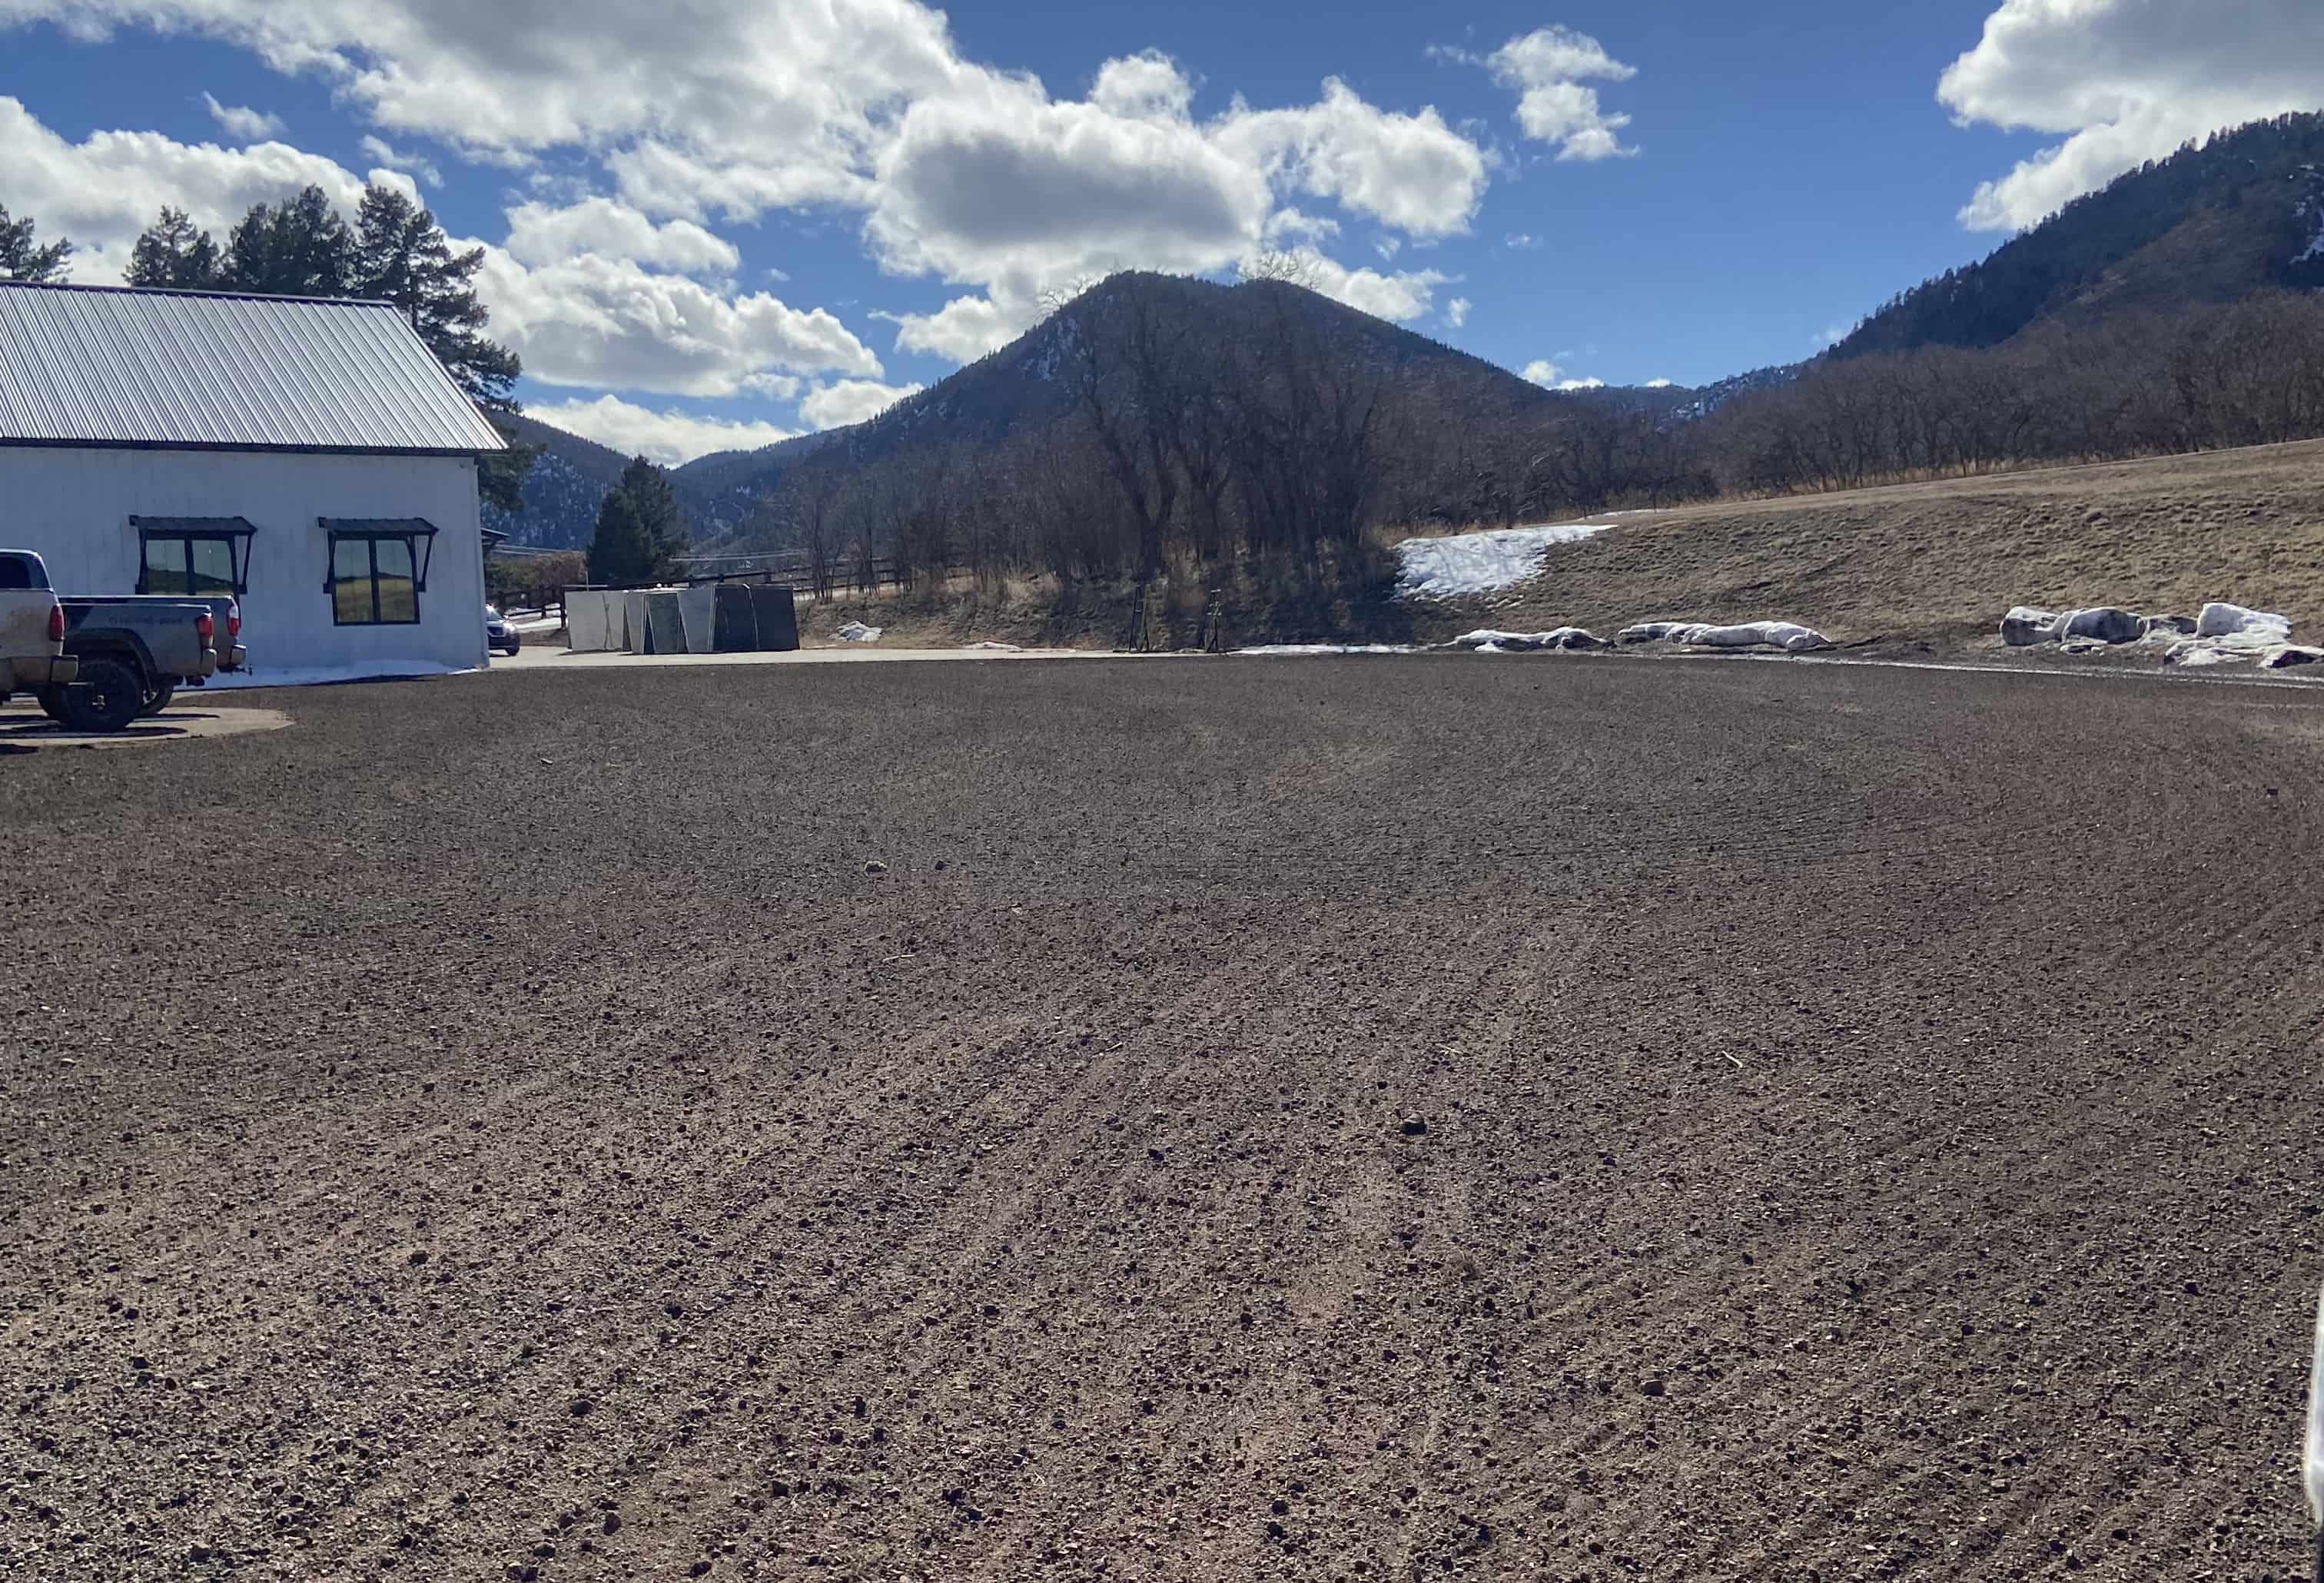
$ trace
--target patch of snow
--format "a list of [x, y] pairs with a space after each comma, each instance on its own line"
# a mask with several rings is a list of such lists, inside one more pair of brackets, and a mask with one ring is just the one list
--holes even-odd
[[1624, 645], [1662, 642], [1731, 650], [1774, 648], [1794, 654], [1833, 647], [1821, 632], [1792, 621], [1763, 621], [1730, 625], [1665, 621], [1645, 622], [1622, 630], [1616, 640]]
[[2226, 637], [2264, 630], [2273, 631], [2280, 641], [2289, 636], [2292, 627], [2290, 620], [2283, 615], [2258, 611], [2223, 602], [2204, 604], [2198, 619], [2196, 631], [2198, 636], [2208, 638]]
[[2019, 604], [2007, 612], [2002, 620], [2001, 633], [2006, 644], [2011, 647], [2029, 647], [2053, 640], [2057, 634], [2058, 612]]
[[990, 651], [1010, 652], [1023, 652], [1022, 646], [1008, 642], [994, 640], [982, 640], [971, 646], [973, 649]]
[[2232, 663], [2255, 662], [2271, 669], [2304, 663], [2301, 659], [2283, 657], [2313, 651], [2286, 643], [2283, 630], [2263, 628], [2223, 636], [2181, 639], [2172, 643], [2163, 655], [2163, 664], [2183, 667], [2197, 667]]
[[[2290, 262], [2296, 265], [2324, 257], [2324, 210], [2319, 210], [2317, 233], [2305, 248]], [[2303, 217], [2308, 214], [2310, 206], [2303, 202], [2298, 211]]]
[[1726, 649], [1775, 647], [1794, 653], [1831, 647], [1829, 640], [1817, 631], [1796, 623], [1776, 621], [1766, 621], [1735, 625], [1703, 627], [1677, 640], [1695, 646]]
[[1691, 640], [1693, 635], [1708, 630], [1704, 623], [1669, 621], [1649, 621], [1623, 629], [1617, 636], [1617, 642], [1625, 645], [1667, 641], [1683, 643]]
[[1579, 541], [1607, 530], [1609, 524], [1572, 523], [1527, 526], [1441, 538], [1407, 539], [1395, 547], [1402, 567], [1397, 592], [1403, 598], [1444, 599], [1490, 594], [1516, 585], [1535, 575], [1551, 547]]
[[1605, 649], [1609, 645], [1585, 630], [1570, 626], [1533, 633], [1519, 633], [1487, 629], [1464, 633], [1450, 640], [1450, 646], [1480, 651], [1500, 652], [1526, 652], [1547, 649], [1581, 650]]
[[853, 642], [869, 642], [878, 640], [885, 629], [868, 626], [857, 621], [851, 621], [837, 630], [836, 636], [842, 640]]
[[2134, 642], [2145, 634], [2145, 621], [2141, 615], [2117, 607], [2090, 607], [2068, 612], [2060, 616], [2053, 630], [2061, 641], [2078, 639], [2088, 640], [2108, 645]]
[[1317, 643], [1262, 645], [1235, 649], [1234, 653], [1246, 656], [1274, 657], [1362, 654], [1367, 655], [1400, 655], [1418, 652], [1413, 646], [1384, 644], [1340, 644]]

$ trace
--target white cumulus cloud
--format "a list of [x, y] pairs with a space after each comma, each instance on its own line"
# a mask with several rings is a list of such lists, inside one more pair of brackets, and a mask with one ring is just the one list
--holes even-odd
[[1960, 122], [2061, 135], [2061, 141], [1978, 188], [1960, 214], [1962, 224], [1978, 230], [2023, 229], [2133, 167], [2213, 131], [2252, 120], [2324, 106], [2324, 7], [2310, 0], [2004, 0], [1987, 18], [1979, 41], [1952, 63], [1939, 80], [1938, 97]]
[[360, 140], [359, 145], [366, 156], [382, 167], [405, 173], [434, 188], [440, 188], [444, 182], [440, 170], [433, 162], [423, 156], [398, 150], [379, 136], [367, 134]]
[[509, 234], [504, 244], [508, 253], [526, 265], [541, 266], [567, 262], [593, 253], [604, 254], [686, 274], [729, 275], [740, 267], [740, 253], [732, 244], [691, 221], [675, 220], [658, 225], [638, 210], [609, 198], [595, 196], [562, 207], [530, 201], [508, 210]]
[[[47, 18], [87, 39], [128, 26], [220, 40], [253, 51], [277, 71], [317, 78], [368, 128], [370, 159], [431, 184], [441, 173], [408, 150], [417, 139], [475, 158], [528, 167], [540, 199], [574, 206], [600, 179], [622, 206], [658, 224], [752, 222], [778, 208], [836, 207], [859, 217], [866, 252], [883, 271], [961, 288], [952, 306], [901, 323], [899, 345], [970, 356], [1024, 325], [1043, 294], [1075, 278], [1120, 267], [1216, 273], [1263, 244], [1270, 218], [1302, 200], [1423, 240], [1464, 233], [1489, 182], [1489, 156], [1432, 107], [1388, 108], [1328, 78], [1311, 102], [1257, 106], [1236, 97], [1213, 116], [1195, 114], [1196, 81], [1176, 60], [1150, 50], [1102, 61], [1082, 97], [1055, 96], [1038, 78], [964, 59], [942, 13], [916, 0], [692, 0], [682, 16], [612, 0], [574, 0], [546, 26], [530, 8], [439, 0], [0, 0], [0, 25]], [[669, 235], [628, 248], [682, 274], [706, 266], [670, 260]], [[578, 190], [558, 180], [578, 165], [589, 178]]]
[[673, 408], [657, 411], [606, 394], [594, 399], [528, 405], [527, 416], [631, 456], [642, 456], [661, 465], [673, 466], [717, 451], [757, 449], [795, 437], [797, 432], [768, 422], [701, 416]]
[[1448, 325], [1456, 329], [1462, 327], [1473, 305], [1469, 299], [1457, 297], [1451, 299], [1445, 307], [1444, 317]]
[[1536, 359], [1528, 363], [1521, 372], [1521, 378], [1542, 387], [1562, 391], [1573, 391], [1604, 388], [1605, 381], [1597, 377], [1569, 377], [1563, 368], [1551, 359]]
[[899, 327], [895, 345], [899, 351], [924, 353], [964, 364], [1000, 348], [1031, 327], [1042, 315], [1038, 295], [1020, 291], [1008, 295], [966, 296], [953, 299], [934, 314], [891, 316]]
[[829, 311], [796, 309], [769, 293], [737, 295], [686, 276], [655, 272], [632, 260], [592, 253], [532, 267], [501, 247], [488, 246], [476, 284], [492, 314], [491, 333], [521, 354], [529, 376], [554, 384], [702, 397], [727, 397], [747, 391], [780, 391], [784, 376], [835, 373], [876, 377], [883, 371], [878, 359]]
[[1627, 82], [1637, 76], [1636, 69], [1613, 58], [1595, 38], [1563, 25], [1550, 25], [1511, 39], [1481, 59], [1465, 51], [1441, 47], [1432, 51], [1436, 57], [1483, 66], [1501, 86], [1519, 95], [1515, 116], [1526, 138], [1557, 145], [1559, 161], [1592, 161], [1637, 153], [1637, 149], [1620, 143], [1619, 132], [1631, 124], [1629, 115], [1606, 111], [1590, 81]]
[[204, 92], [201, 97], [210, 115], [228, 136], [244, 143], [264, 141], [280, 137], [285, 131], [284, 123], [278, 116], [249, 107], [225, 105], [209, 93]]
[[815, 389], [801, 399], [798, 410], [801, 421], [812, 429], [818, 430], [863, 422], [923, 389], [918, 383], [893, 386], [869, 380], [838, 380]]
[[[1267, 262], [1287, 264], [1290, 276], [1299, 284], [1375, 317], [1400, 323], [1418, 318], [1432, 309], [1434, 290], [1452, 278], [1436, 271], [1383, 272], [1368, 268], [1351, 269], [1309, 246], [1286, 250]], [[1243, 262], [1247, 273], [1263, 261], [1256, 254]]]
[[197, 224], [222, 236], [252, 204], [278, 201], [309, 184], [320, 187], [350, 214], [360, 196], [364, 180], [336, 162], [272, 141], [235, 150], [210, 143], [187, 144], [152, 132], [97, 131], [75, 143], [47, 128], [14, 97], [0, 96], [0, 171], [5, 171], [11, 212], [36, 216], [44, 237], [69, 236], [78, 248], [70, 264], [73, 280], [97, 285], [120, 282], [135, 238], [166, 204], [184, 208]]

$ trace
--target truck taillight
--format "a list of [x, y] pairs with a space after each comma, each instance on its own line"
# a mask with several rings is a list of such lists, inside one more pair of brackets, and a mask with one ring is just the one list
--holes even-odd
[[61, 643], [66, 637], [66, 620], [60, 603], [52, 601], [48, 621], [48, 642]]
[[242, 625], [242, 621], [237, 609], [228, 614], [227, 621], [227, 633], [229, 640], [238, 639]]
[[196, 626], [198, 636], [206, 645], [213, 640], [215, 633], [215, 622], [211, 614], [206, 611], [198, 617]]

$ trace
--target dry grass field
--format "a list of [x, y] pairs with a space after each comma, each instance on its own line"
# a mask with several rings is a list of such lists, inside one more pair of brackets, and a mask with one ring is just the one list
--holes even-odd
[[1831, 667], [1430, 658], [526, 671], [261, 697], [294, 723], [266, 734], [0, 760], [0, 1578], [31, 1579], [2292, 1579], [2308, 1542], [2295, 1467], [2313, 1295], [2324, 1274], [2324, 699], [2280, 690]]
[[[1906, 638], [1955, 646], [1990, 639], [2005, 609], [2022, 602], [2055, 609], [2097, 604], [2192, 614], [2206, 600], [2225, 599], [2285, 612], [2310, 632], [2324, 627], [2324, 441], [1707, 507], [1624, 519], [1605, 536], [1551, 549], [1540, 579], [1497, 608], [1496, 624], [1529, 630], [1569, 621], [1601, 629], [1658, 617], [1711, 620], [1776, 617], [1802, 621], [1841, 640]], [[1429, 629], [1463, 623], [1467, 611], [1445, 611]]]

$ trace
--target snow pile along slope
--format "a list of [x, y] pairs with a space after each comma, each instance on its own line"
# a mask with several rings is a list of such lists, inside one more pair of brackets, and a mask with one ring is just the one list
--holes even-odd
[[1609, 647], [1605, 641], [1583, 629], [1567, 626], [1540, 632], [1519, 633], [1487, 629], [1466, 632], [1450, 640], [1449, 646], [1483, 652], [1526, 652], [1547, 649], [1593, 650]]
[[1581, 540], [1607, 530], [1608, 524], [1576, 523], [1531, 526], [1440, 538], [1407, 539], [1395, 547], [1402, 566], [1397, 590], [1401, 597], [1443, 599], [1490, 594], [1514, 586], [1536, 574], [1550, 547]]
[[1818, 630], [1791, 621], [1762, 621], [1725, 626], [1704, 623], [1651, 621], [1623, 629], [1616, 640], [1626, 646], [1654, 643], [1735, 650], [1771, 648], [1795, 654], [1832, 647], [1829, 640]]

